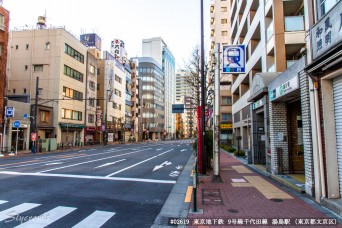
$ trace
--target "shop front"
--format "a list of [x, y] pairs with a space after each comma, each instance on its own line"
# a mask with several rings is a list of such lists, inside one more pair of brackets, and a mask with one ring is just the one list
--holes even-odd
[[300, 72], [303, 71], [305, 64], [305, 59], [302, 58], [272, 81], [268, 86], [269, 106], [270, 129], [271, 161], [271, 170], [272, 174], [299, 174], [304, 175], [305, 173], [303, 130], [302, 117], [301, 92], [299, 78]]
[[280, 74], [276, 73], [259, 73], [254, 76], [252, 83], [252, 90], [251, 95], [248, 100], [248, 102], [252, 102], [251, 109], [251, 141], [252, 145], [251, 150], [251, 163], [265, 166], [268, 173], [271, 169], [271, 153], [270, 146], [269, 123], [269, 112], [268, 87], [269, 83], [276, 78]]
[[[314, 167], [316, 176], [315, 187], [316, 198], [319, 201], [326, 198], [331, 199], [340, 199], [342, 194], [342, 177], [341, 173], [342, 167], [342, 10], [342, 1], [336, 1], [339, 2], [310, 29], [311, 47], [311, 55], [312, 61], [305, 69], [312, 82], [312, 91], [313, 109], [311, 114], [314, 118], [312, 122], [312, 127], [315, 131], [313, 135], [314, 139]], [[341, 211], [341, 206], [338, 206], [339, 212]]]
[[60, 123], [61, 137], [61, 143], [63, 143], [63, 145], [76, 146], [84, 145], [83, 144], [84, 135], [84, 131], [85, 125], [83, 124], [63, 123], [62, 123]]

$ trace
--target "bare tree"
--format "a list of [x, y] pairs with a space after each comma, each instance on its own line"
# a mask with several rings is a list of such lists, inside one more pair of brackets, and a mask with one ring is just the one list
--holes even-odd
[[[185, 65], [185, 70], [187, 74], [186, 82], [191, 88], [189, 89], [193, 91], [193, 93], [196, 105], [200, 105], [201, 97], [201, 51], [199, 46], [198, 45], [193, 48], [193, 50], [191, 56], [188, 61]], [[207, 94], [209, 93], [207, 93], [208, 89], [212, 84], [212, 82], [211, 77], [207, 77], [206, 81], [206, 85], [204, 86], [206, 93]], [[205, 61], [204, 71], [204, 75], [208, 76], [208, 70], [209, 70], [207, 62]], [[207, 102], [208, 95], [207, 95], [206, 96], [206, 100]]]

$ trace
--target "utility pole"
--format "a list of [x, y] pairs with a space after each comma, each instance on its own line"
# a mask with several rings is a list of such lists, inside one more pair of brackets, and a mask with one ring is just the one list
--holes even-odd
[[204, 141], [205, 131], [205, 84], [204, 65], [204, 14], [203, 10], [204, 6], [204, 0], [201, 0], [201, 122], [201, 132], [200, 137], [201, 137], [202, 161], [202, 174], [206, 174], [206, 160], [205, 145]]
[[6, 97], [4, 98], [3, 109], [3, 127], [2, 144], [2, 151], [1, 149], [0, 156], [1, 157], [5, 156], [1, 153], [2, 152], [5, 152], [5, 138], [6, 134], [7, 120], [7, 115], [6, 110], [5, 112], [7, 106], [7, 102], [8, 98]]
[[34, 133], [36, 133], [37, 137], [36, 141], [35, 142], [34, 147], [33, 145], [31, 146], [35, 148], [32, 151], [33, 153], [38, 152], [38, 132], [37, 121], [38, 107], [38, 103], [39, 87], [39, 77], [37, 77], [36, 80], [36, 92], [35, 97], [34, 114]]
[[213, 142], [213, 161], [214, 175], [212, 181], [216, 183], [221, 183], [222, 181], [221, 177], [220, 176], [220, 154], [219, 141], [220, 135], [219, 128], [219, 124], [220, 102], [220, 44], [216, 42], [215, 48], [215, 52], [212, 60], [214, 66], [215, 64], [214, 83], [214, 95], [215, 93], [214, 100], [214, 119], [213, 123], [214, 127]]

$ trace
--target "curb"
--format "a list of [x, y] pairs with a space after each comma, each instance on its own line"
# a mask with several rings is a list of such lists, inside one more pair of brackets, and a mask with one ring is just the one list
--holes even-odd
[[156, 218], [151, 228], [168, 227], [176, 227], [168, 225], [169, 218], [177, 218], [175, 219], [183, 218], [187, 218], [190, 206], [190, 203], [185, 203], [184, 201], [187, 189], [191, 182], [190, 175], [192, 168], [193, 170], [194, 159], [192, 153], [176, 183], [172, 189], [161, 210], [159, 214]]

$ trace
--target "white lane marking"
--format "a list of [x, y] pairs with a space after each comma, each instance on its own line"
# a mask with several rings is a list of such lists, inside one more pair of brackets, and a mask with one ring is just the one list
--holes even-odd
[[86, 179], [100, 180], [119, 181], [128, 181], [137, 182], [152, 183], [171, 184], [175, 184], [176, 182], [177, 181], [165, 180], [148, 179], [138, 178], [133, 178], [113, 177], [94, 176], [82, 175], [77, 175], [61, 174], [41, 173], [24, 173], [8, 171], [0, 171], [0, 174], [14, 175], [29, 176], [35, 176], [54, 177], [63, 177], [67, 178]]
[[119, 160], [114, 162], [108, 163], [98, 166], [93, 169], [95, 169], [107, 166], [118, 163], [119, 162], [126, 160], [127, 159], [121, 159], [123, 160]]
[[95, 162], [108, 159], [116, 157], [118, 157], [130, 154], [137, 153], [140, 151], [133, 151], [135, 152], [131, 152], [123, 154], [116, 155], [104, 158], [88, 161], [74, 164], [60, 167], [47, 170], [41, 171], [38, 173], [43, 173], [56, 170], [72, 167], [84, 164]]
[[71, 228], [98, 228], [102, 226], [105, 223], [113, 216], [116, 214], [113, 212], [100, 211], [96, 210], [96, 211], [74, 226]]
[[177, 170], [184, 168], [180, 165], [179, 165], [175, 168], [177, 169], [179, 169]]
[[[120, 150], [116, 150], [114, 151], [106, 152], [93, 154], [87, 155], [81, 157], [77, 156], [68, 158], [58, 159], [49, 161], [45, 161], [34, 163], [27, 164], [23, 165], [11, 166], [11, 164], [7, 164], [9, 165], [0, 169], [11, 168], [17, 168], [21, 167], [32, 166], [42, 164], [54, 162], [70, 160], [75, 159], [90, 157], [95, 156], [107, 154], [118, 151]], [[153, 148], [147, 148], [145, 149], [141, 149], [140, 151], [148, 150]], [[122, 149], [119, 151], [126, 150], [130, 150], [130, 148], [126, 148], [128, 149]], [[149, 147], [154, 146], [156, 145], [149, 145]], [[59, 154], [58, 156], [60, 156]]]
[[18, 228], [41, 228], [45, 227], [50, 224], [65, 216], [75, 210], [77, 209], [73, 207], [69, 207], [59, 206], [47, 212], [42, 214], [36, 218], [28, 221], [17, 226], [15, 227]]
[[77, 152], [83, 152], [88, 150], [80, 150]]
[[169, 176], [174, 177], [178, 176], [180, 173], [179, 171], [172, 171], [169, 175]]
[[188, 150], [186, 149], [182, 149], [181, 152]]
[[160, 165], [155, 166], [155, 167], [152, 172], [154, 172], [154, 171], [164, 167], [168, 165], [171, 165], [173, 163], [166, 161], [164, 162]]
[[16, 216], [23, 212], [27, 211], [41, 205], [41, 204], [28, 203], [24, 203], [22, 204], [21, 204], [0, 212], [0, 221], [4, 221], [4, 220], [8, 219], [12, 221], [15, 217]]
[[9, 202], [7, 201], [0, 200], [0, 204], [3, 204]]
[[164, 148], [160, 148], [155, 151], [163, 150], [162, 149]]
[[49, 163], [45, 164], [46, 166], [53, 165], [59, 165], [64, 163], [62, 162], [56, 162], [52, 163]]
[[162, 154], [172, 151], [173, 149], [170, 150], [165, 152], [164, 152], [158, 155], [152, 157], [148, 159], [144, 160], [140, 162], [125, 168], [113, 173], [106, 176], [106, 177], [110, 177], [122, 172], [126, 170], [136, 166], [145, 162], [153, 159], [161, 155]]

